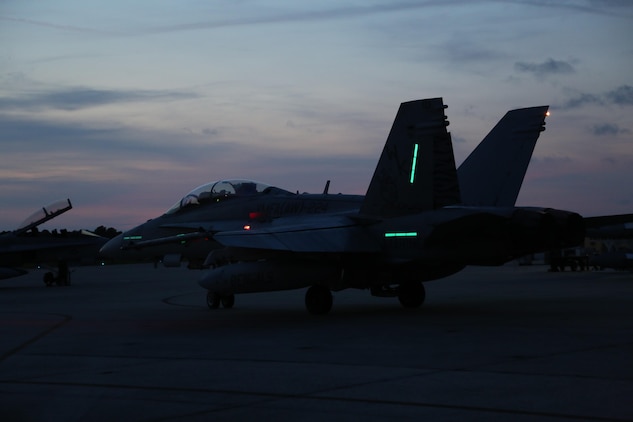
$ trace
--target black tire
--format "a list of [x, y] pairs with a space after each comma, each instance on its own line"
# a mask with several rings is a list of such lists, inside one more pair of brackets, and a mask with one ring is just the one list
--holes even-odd
[[416, 308], [420, 307], [423, 303], [426, 295], [424, 285], [420, 282], [411, 282], [409, 283], [405, 283], [400, 285], [398, 291], [398, 298], [403, 307], [408, 308]]
[[221, 302], [223, 307], [227, 309], [229, 309], [233, 307], [235, 302], [235, 296], [232, 294], [228, 295], [226, 295], [221, 297]]
[[46, 286], [48, 287], [52, 286], [55, 282], [55, 277], [53, 273], [51, 272], [46, 272], [43, 277], [43, 280]]
[[207, 300], [207, 304], [210, 309], [215, 309], [219, 308], [221, 300], [221, 298], [219, 294], [215, 292], [208, 291], [206, 299]]
[[306, 291], [305, 304], [308, 312], [314, 315], [320, 315], [327, 314], [331, 310], [333, 302], [333, 297], [329, 289], [323, 286], [317, 285], [311, 287]]

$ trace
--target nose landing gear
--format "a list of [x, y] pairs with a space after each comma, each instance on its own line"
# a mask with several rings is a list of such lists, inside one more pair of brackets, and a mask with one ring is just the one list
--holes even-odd
[[235, 302], [235, 298], [233, 294], [222, 295], [216, 292], [208, 291], [206, 301], [207, 299], [207, 306], [211, 309], [218, 309], [221, 303], [224, 308], [229, 309], [233, 307]]

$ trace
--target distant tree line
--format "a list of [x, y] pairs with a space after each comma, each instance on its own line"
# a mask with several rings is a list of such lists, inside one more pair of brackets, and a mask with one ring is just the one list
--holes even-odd
[[[36, 227], [23, 235], [27, 236], [38, 236], [67, 237], [72, 237], [81, 235], [82, 230], [78, 230], [70, 231], [66, 229], [41, 230]], [[115, 229], [116, 228], [106, 227], [102, 225], [91, 232], [97, 235], [105, 238], [112, 239], [122, 232]], [[0, 234], [9, 233], [11, 232], [2, 232]]]
[[110, 227], [111, 228], [106, 228], [106, 227], [102, 225], [98, 227], [93, 231], [93, 232], [98, 235], [107, 238], [111, 239], [120, 234], [121, 234], [121, 231], [119, 231], [114, 228]]

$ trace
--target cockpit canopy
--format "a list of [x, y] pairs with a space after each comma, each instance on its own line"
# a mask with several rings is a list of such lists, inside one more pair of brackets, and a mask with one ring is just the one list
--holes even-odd
[[17, 233], [21, 232], [25, 232], [40, 225], [73, 208], [69, 199], [57, 201], [38, 210], [26, 219], [16, 230]]
[[265, 194], [273, 192], [278, 193], [291, 194], [290, 192], [262, 183], [250, 180], [235, 179], [233, 180], [224, 180], [211, 182], [196, 188], [183, 197], [180, 201], [173, 205], [165, 214], [173, 214], [182, 209], [198, 205], [209, 202], [219, 202], [229, 198], [244, 197]]

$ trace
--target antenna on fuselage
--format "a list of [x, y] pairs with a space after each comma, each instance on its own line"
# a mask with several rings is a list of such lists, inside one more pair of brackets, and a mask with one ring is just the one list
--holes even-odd
[[323, 195], [328, 194], [329, 187], [330, 185], [330, 180], [327, 180], [324, 188]]

